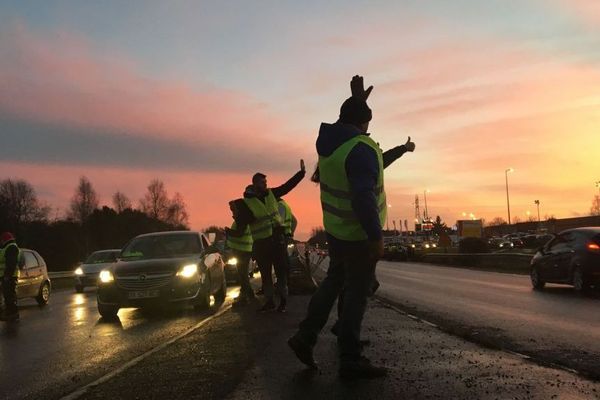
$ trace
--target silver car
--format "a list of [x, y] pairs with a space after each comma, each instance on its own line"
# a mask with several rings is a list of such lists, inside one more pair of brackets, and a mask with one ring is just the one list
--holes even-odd
[[[45, 306], [49, 300], [51, 288], [51, 282], [49, 278], [45, 261], [36, 251], [22, 248], [18, 262], [19, 274], [16, 290], [18, 300], [29, 298], [34, 298], [40, 306]], [[0, 294], [0, 300], [4, 301]]]
[[74, 282], [76, 293], [82, 293], [86, 287], [96, 287], [98, 278], [100, 271], [106, 268], [116, 261], [121, 249], [109, 249], [107, 250], [102, 250], [94, 252], [81, 264], [74, 270], [75, 277]]

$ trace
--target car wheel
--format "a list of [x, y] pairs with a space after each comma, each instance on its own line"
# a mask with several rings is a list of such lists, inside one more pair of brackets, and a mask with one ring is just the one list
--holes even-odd
[[542, 290], [545, 286], [545, 282], [541, 277], [537, 268], [538, 267], [533, 267], [531, 270], [530, 275], [531, 283], [534, 290]]
[[210, 292], [211, 284], [209, 279], [207, 277], [204, 287], [202, 287], [194, 305], [194, 310], [200, 311], [207, 310], [210, 306]]
[[588, 289], [589, 285], [585, 280], [584, 276], [583, 271], [580, 267], [576, 267], [573, 272], [573, 279], [572, 283], [576, 292], [581, 293], [582, 293]]
[[44, 282], [44, 284], [40, 287], [39, 292], [36, 298], [36, 300], [39, 306], [44, 306], [48, 303], [50, 294], [50, 285], [48, 282]]
[[113, 320], [117, 318], [117, 314], [119, 310], [119, 307], [114, 305], [100, 304], [98, 304], [98, 310], [102, 318], [106, 320]]
[[215, 301], [220, 304], [221, 304], [225, 301], [227, 290], [226, 280], [224, 276], [221, 285], [219, 289], [215, 294]]
[[83, 293], [84, 291], [84, 286], [80, 285], [75, 285], [75, 289], [76, 293]]

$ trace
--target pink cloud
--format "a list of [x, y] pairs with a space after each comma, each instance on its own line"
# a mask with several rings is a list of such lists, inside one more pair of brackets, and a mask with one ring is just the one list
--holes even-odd
[[0, 38], [0, 85], [0, 112], [38, 121], [56, 123], [83, 128], [80, 134], [85, 134], [87, 128], [95, 128], [142, 137], [169, 137], [177, 141], [192, 143], [202, 142], [208, 146], [212, 145], [229, 148], [232, 154], [244, 155], [250, 147], [255, 150], [274, 147], [280, 149], [279, 161], [283, 161], [301, 148], [298, 142], [288, 143], [278, 139], [287, 129], [285, 123], [269, 113], [266, 107], [247, 95], [206, 85], [201, 89], [196, 89], [182, 81], [163, 81], [147, 77], [137, 69], [134, 63], [119, 55], [101, 53], [83, 38], [62, 32], [42, 36], [32, 32], [22, 25], [3, 26]]

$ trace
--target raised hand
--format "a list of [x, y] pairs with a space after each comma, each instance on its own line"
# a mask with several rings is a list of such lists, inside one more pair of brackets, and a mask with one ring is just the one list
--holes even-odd
[[352, 78], [350, 85], [351, 89], [352, 96], [366, 101], [370, 94], [373, 89], [373, 86], [369, 86], [367, 90], [364, 89], [364, 81], [362, 76], [356, 75]]
[[413, 152], [414, 151], [416, 146], [415, 143], [411, 141], [411, 137], [409, 136], [407, 141], [404, 146], [405, 146], [407, 151], [409, 152]]

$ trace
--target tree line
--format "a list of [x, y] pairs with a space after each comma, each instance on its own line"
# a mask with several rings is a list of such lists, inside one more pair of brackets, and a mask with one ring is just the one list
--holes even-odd
[[111, 248], [121, 248], [132, 238], [140, 234], [159, 231], [188, 229], [188, 214], [183, 196], [177, 192], [170, 198], [162, 180], [154, 179], [148, 184], [146, 192], [135, 207], [125, 193], [118, 191], [112, 195], [112, 207], [100, 205], [99, 197], [91, 182], [82, 175], [64, 215], [52, 215], [52, 207], [40, 200], [33, 186], [27, 181], [20, 179], [5, 179], [0, 181], [0, 231], [10, 231], [14, 233], [20, 246], [38, 251], [46, 261], [50, 270], [60, 270], [71, 269], [93, 251]]

